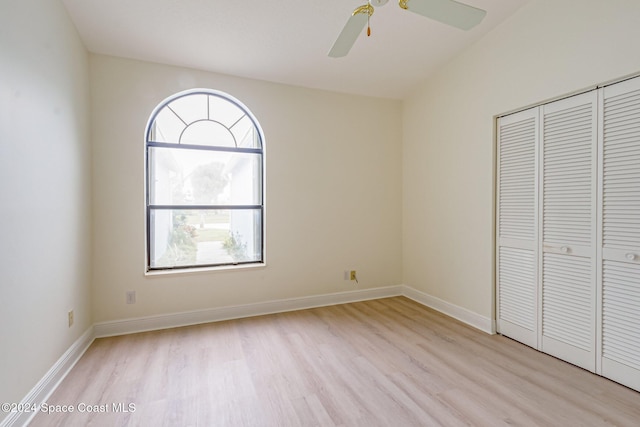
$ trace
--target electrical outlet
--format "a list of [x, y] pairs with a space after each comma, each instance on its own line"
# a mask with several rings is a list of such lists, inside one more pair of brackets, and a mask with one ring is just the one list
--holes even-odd
[[74, 311], [72, 310], [71, 309], [68, 313], [68, 327], [71, 327], [73, 325], [74, 321]]
[[350, 273], [350, 280], [357, 280], [356, 273], [356, 271], [355, 270], [351, 270]]
[[135, 304], [136, 302], [136, 292], [134, 291], [127, 291], [126, 294], [126, 303], [129, 304]]

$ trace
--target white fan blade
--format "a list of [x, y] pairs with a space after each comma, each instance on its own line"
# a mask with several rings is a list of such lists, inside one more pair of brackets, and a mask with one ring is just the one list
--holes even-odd
[[349, 19], [328, 54], [328, 56], [337, 58], [346, 56], [354, 44], [356, 40], [366, 25], [368, 16], [366, 13], [354, 13]]
[[407, 0], [406, 4], [409, 10], [415, 13], [463, 30], [468, 30], [480, 23], [486, 14], [486, 11], [452, 0]]

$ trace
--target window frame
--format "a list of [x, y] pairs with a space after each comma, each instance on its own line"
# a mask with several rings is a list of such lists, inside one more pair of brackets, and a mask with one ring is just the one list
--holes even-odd
[[[156, 106], [150, 116], [145, 129], [145, 151], [144, 155], [145, 169], [144, 173], [145, 199], [145, 244], [146, 274], [211, 270], [265, 265], [265, 251], [266, 221], [265, 196], [266, 184], [265, 137], [261, 126], [256, 118], [246, 105], [228, 93], [217, 90], [204, 88], [197, 88], [176, 93], [166, 98]], [[255, 178], [258, 182], [259, 197], [256, 204], [152, 204], [152, 187], [150, 182], [151, 170], [151, 158], [150, 151], [154, 148], [164, 148], [181, 150], [254, 154], [258, 156], [260, 172]], [[161, 210], [237, 210], [252, 211], [258, 213], [260, 226], [259, 235], [255, 233], [254, 238], [259, 237], [259, 244], [254, 252], [260, 255], [254, 260], [201, 264], [164, 266], [160, 267], [152, 265], [152, 212]], [[154, 124], [159, 114], [173, 102], [182, 98], [195, 95], [201, 95], [217, 97], [235, 106], [245, 114], [238, 121], [247, 116], [251, 122], [256, 133], [258, 148], [238, 147], [236, 138], [232, 134], [235, 147], [219, 145], [205, 145], [184, 143], [180, 141], [186, 129], [191, 125], [204, 119], [193, 120], [189, 123], [185, 122], [175, 111], [171, 110], [185, 125], [177, 142], [162, 142], [153, 138]], [[208, 120], [224, 126], [231, 134], [230, 128], [209, 116], [208, 105], [207, 110]]]

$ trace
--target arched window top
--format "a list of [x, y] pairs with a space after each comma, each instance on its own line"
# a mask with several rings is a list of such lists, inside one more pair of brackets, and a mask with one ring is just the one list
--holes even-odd
[[221, 92], [203, 89], [198, 89], [179, 93], [162, 102], [152, 114], [148, 128], [146, 138], [148, 142], [234, 148], [262, 149], [262, 133], [255, 119], [251, 113], [241, 102], [229, 95]]

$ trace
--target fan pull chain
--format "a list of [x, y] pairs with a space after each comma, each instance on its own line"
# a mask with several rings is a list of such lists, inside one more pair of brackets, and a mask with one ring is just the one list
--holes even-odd
[[370, 22], [370, 18], [371, 14], [369, 13], [367, 16], [367, 36], [369, 37], [371, 35]]

